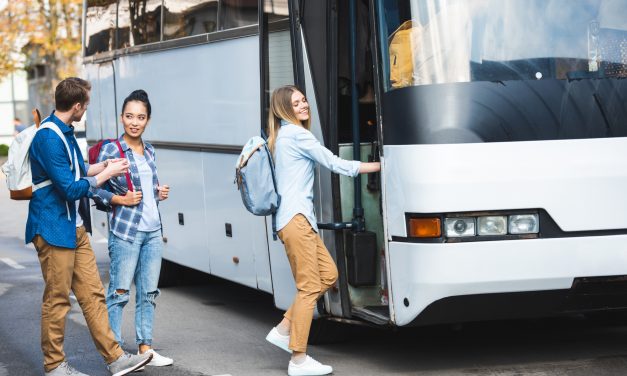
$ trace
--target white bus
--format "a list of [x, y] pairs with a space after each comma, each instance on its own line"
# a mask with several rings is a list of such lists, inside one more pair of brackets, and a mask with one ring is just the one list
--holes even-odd
[[[309, 98], [313, 116], [312, 131], [327, 147], [343, 157], [382, 160], [383, 172], [356, 180], [335, 176], [322, 168], [317, 174], [315, 206], [323, 238], [341, 271], [337, 286], [329, 291], [318, 306], [318, 314], [331, 319], [400, 326], [505, 318], [544, 316], [627, 307], [627, 7], [624, 0], [89, 0], [85, 1], [84, 72], [93, 87], [87, 127], [88, 142], [119, 136], [123, 130], [118, 121], [122, 99], [134, 89], [143, 88], [150, 94], [154, 115], [145, 137], [156, 147], [161, 182], [172, 185], [171, 199], [161, 205], [167, 265], [180, 264], [272, 294], [277, 308], [287, 309], [296, 290], [281, 242], [272, 239], [270, 218], [251, 216], [244, 208], [234, 182], [234, 162], [245, 141], [266, 126], [269, 92], [284, 84], [298, 84]], [[105, 213], [93, 211], [95, 227], [107, 233]]]

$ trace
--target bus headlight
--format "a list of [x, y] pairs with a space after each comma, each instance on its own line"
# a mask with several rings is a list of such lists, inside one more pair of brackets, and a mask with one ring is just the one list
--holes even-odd
[[479, 216], [478, 219], [478, 235], [486, 235], [490, 236], [499, 235], [507, 235], [507, 216]]
[[452, 237], [475, 236], [475, 222], [474, 218], [445, 218], [445, 231], [447, 237]]
[[537, 214], [521, 214], [517, 215], [509, 215], [509, 234], [530, 234], [539, 232], [539, 220]]

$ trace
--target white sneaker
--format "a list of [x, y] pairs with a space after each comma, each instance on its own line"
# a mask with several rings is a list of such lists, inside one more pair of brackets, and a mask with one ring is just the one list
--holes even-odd
[[266, 340], [272, 344], [280, 348], [289, 353], [292, 353], [292, 350], [288, 349], [290, 336], [288, 335], [286, 336], [279, 333], [275, 326], [273, 327], [266, 337]]
[[[149, 349], [143, 354], [151, 353], [152, 355], [152, 360], [145, 366], [152, 366], [156, 367], [169, 366], [173, 364], [173, 359], [163, 356], [159, 354], [153, 349]], [[136, 370], [139, 371], [144, 370], [144, 366], [143, 368]]]
[[80, 372], [75, 369], [66, 362], [68, 361], [64, 361], [56, 368], [50, 371], [45, 373], [46, 376], [64, 376], [68, 375], [79, 376], [88, 376], [88, 375]]
[[333, 372], [333, 368], [330, 366], [321, 364], [310, 356], [306, 356], [305, 361], [300, 364], [296, 364], [291, 361], [289, 362], [288, 371], [288, 376], [310, 376], [325, 375], [329, 374]]

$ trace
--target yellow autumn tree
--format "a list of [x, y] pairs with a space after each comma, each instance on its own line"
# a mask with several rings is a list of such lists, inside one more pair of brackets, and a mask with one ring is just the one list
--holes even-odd
[[68, 75], [76, 75], [81, 51], [81, 36], [82, 0], [9, 0], [7, 5], [0, 11], [0, 79], [17, 69], [27, 69], [30, 65], [43, 64], [48, 66], [52, 75], [52, 80], [51, 84]]

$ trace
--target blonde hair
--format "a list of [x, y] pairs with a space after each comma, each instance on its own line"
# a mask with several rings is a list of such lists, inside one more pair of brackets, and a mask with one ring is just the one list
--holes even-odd
[[267, 130], [268, 140], [267, 138], [268, 147], [273, 155], [276, 142], [282, 119], [290, 123], [302, 125], [305, 129], [310, 130], [310, 118], [305, 121], [301, 121], [297, 118], [293, 108], [291, 99], [294, 92], [302, 92], [298, 87], [291, 85], [286, 85], [278, 88], [274, 90], [271, 96]]

